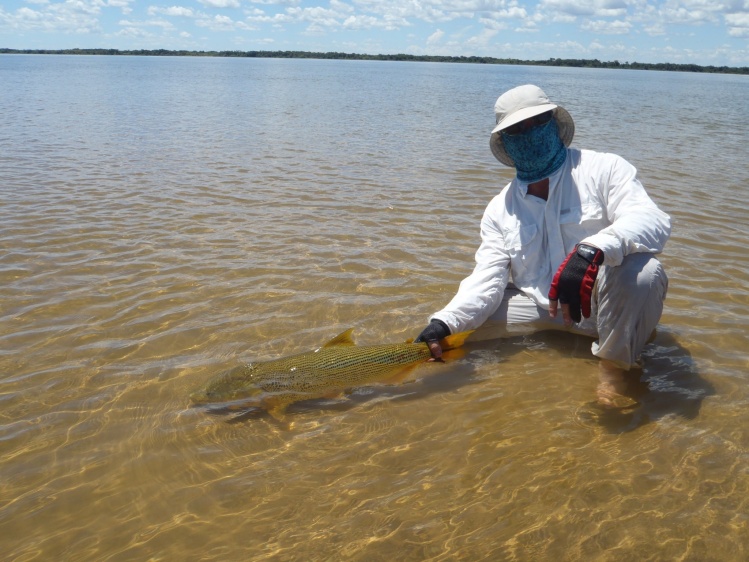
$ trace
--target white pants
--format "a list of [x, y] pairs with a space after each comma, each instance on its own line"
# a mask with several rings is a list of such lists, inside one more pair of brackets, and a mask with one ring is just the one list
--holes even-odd
[[592, 353], [597, 357], [611, 361], [623, 368], [628, 369], [635, 365], [643, 348], [659, 322], [668, 286], [668, 279], [660, 262], [650, 252], [627, 255], [619, 267], [602, 266], [599, 272], [591, 304], [591, 317], [565, 328], [560, 310], [556, 318], [552, 318], [547, 310], [540, 307], [532, 300], [511, 284], [506, 289], [502, 303], [496, 312], [471, 336], [471, 340], [485, 340], [532, 333], [544, 330], [563, 330], [598, 338], [592, 345]]

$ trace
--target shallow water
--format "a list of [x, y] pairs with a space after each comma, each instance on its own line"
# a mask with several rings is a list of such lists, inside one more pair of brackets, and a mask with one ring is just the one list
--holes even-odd
[[[747, 388], [749, 284], [746, 130], [736, 119], [747, 111], [747, 77], [626, 71], [378, 62], [1, 55], [0, 61], [0, 344], [0, 548], [6, 560], [583, 560], [745, 560], [749, 549], [749, 392]], [[494, 100], [504, 89], [527, 82], [538, 83], [577, 120], [575, 145], [617, 152], [635, 163], [650, 194], [674, 219], [674, 233], [662, 257], [670, 277], [669, 295], [656, 341], [645, 350], [643, 377], [631, 383], [638, 407], [606, 413], [593, 407], [597, 368], [587, 339], [556, 332], [467, 345], [463, 357], [443, 365], [420, 365], [403, 385], [362, 387], [346, 397], [292, 405], [283, 424], [255, 411], [231, 413], [189, 407], [189, 392], [236, 363], [310, 350], [352, 326], [360, 343], [396, 342], [417, 335], [430, 313], [444, 306], [472, 266], [482, 208], [512, 175], [487, 150]]]

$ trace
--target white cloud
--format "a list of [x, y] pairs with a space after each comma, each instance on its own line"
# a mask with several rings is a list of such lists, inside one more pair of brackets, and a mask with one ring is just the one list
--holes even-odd
[[667, 34], [666, 30], [663, 24], [659, 22], [657, 22], [651, 25], [645, 25], [643, 29], [648, 35], [653, 36], [662, 36]]
[[337, 27], [341, 25], [341, 20], [342, 14], [337, 11], [319, 7], [303, 8], [293, 7], [286, 10], [287, 15], [294, 21], [307, 22], [322, 27]]
[[146, 12], [150, 15], [160, 14], [175, 17], [184, 17], [191, 18], [196, 17], [197, 14], [190, 8], [178, 6], [173, 6], [165, 8], [154, 6], [150, 6]]
[[437, 44], [441, 41], [445, 34], [441, 29], [438, 29], [428, 37], [426, 41], [427, 45], [433, 45]]
[[149, 38], [153, 37], [153, 34], [140, 28], [136, 27], [126, 27], [117, 32], [115, 35], [119, 37], [142, 39]]
[[437, 0], [426, 0], [422, 1], [414, 0], [354, 0], [353, 4], [367, 12], [385, 16], [394, 21], [407, 21], [413, 19], [431, 23], [449, 21], [458, 17], [461, 12], [453, 9], [454, 2], [444, 2]]
[[555, 13], [551, 20], [546, 20], [538, 14], [534, 15], [532, 19], [533, 19], [534, 23], [541, 25], [550, 24], [555, 24], [559, 23], [564, 24], [571, 24], [577, 22], [577, 17], [569, 14], [565, 14], [560, 12], [561, 13]]
[[293, 18], [286, 14], [280, 14], [268, 15], [263, 12], [259, 10], [256, 10], [252, 13], [247, 15], [247, 20], [252, 21], [258, 23], [270, 23], [272, 24], [289, 23], [293, 21]]
[[132, 12], [130, 5], [134, 0], [107, 0], [106, 4], [107, 6], [120, 8], [123, 14], [128, 14]]
[[330, 0], [329, 4], [331, 9], [343, 13], [347, 13], [351, 14], [356, 11], [353, 7], [346, 3], [339, 0]]
[[350, 5], [339, 0], [332, 0], [327, 8], [319, 6], [315, 7], [302, 7], [294, 6], [286, 8], [283, 13], [269, 14], [257, 8], [246, 12], [248, 21], [259, 23], [286, 24], [295, 23], [308, 23], [307, 32], [319, 34], [342, 29], [353, 30], [370, 30], [375, 29], [394, 30], [411, 25], [408, 21], [396, 15], [389, 13], [375, 14], [355, 13], [355, 9]]
[[348, 29], [355, 30], [380, 28], [385, 29], [394, 29], [393, 25], [389, 22], [377, 18], [373, 16], [363, 15], [350, 15], [342, 23], [342, 27]]
[[507, 26], [505, 20], [514, 19], [524, 20], [529, 16], [525, 9], [516, 6], [508, 9], [488, 12], [484, 15], [478, 17], [477, 21], [486, 27], [492, 29], [505, 29]]
[[[508, 25], [506, 21], [498, 19], [490, 18], [479, 18], [478, 22], [486, 28], [489, 29], [501, 30], [502, 29], [507, 29]], [[523, 19], [522, 17], [518, 19]]]
[[714, 23], [718, 21], [718, 14], [727, 9], [726, 5], [720, 2], [705, 0], [667, 0], [662, 7], [658, 10], [659, 14], [665, 23], [684, 24], [690, 24], [695, 25], [707, 23]]
[[347, 18], [342, 24], [343, 27], [354, 30], [363, 29], [367, 29], [377, 27], [379, 20], [373, 16], [359, 15], [356, 16], [352, 15]]
[[732, 26], [745, 27], [749, 27], [749, 13], [739, 13], [735, 14], [729, 14], [725, 16], [726, 23]]
[[159, 19], [157, 20], [138, 21], [126, 20], [120, 20], [118, 24], [126, 28], [133, 27], [131, 28], [146, 27], [159, 27], [165, 29], [173, 29], [174, 27], [172, 23], [166, 20]]
[[743, 13], [729, 14], [725, 16], [725, 21], [728, 28], [728, 32], [730, 36], [743, 38], [744, 37], [749, 38], [749, 13]]
[[623, 0], [542, 0], [538, 5], [538, 11], [547, 14], [562, 14], [576, 17], [580, 16], [603, 17], [619, 17], [624, 16], [627, 12], [627, 3]]
[[469, 38], [465, 41], [465, 45], [474, 51], [485, 49], [493, 38], [497, 35], [498, 31], [495, 29], [488, 29], [484, 28], [479, 34]]
[[70, 1], [39, 6], [37, 10], [25, 7], [20, 8], [14, 12], [6, 12], [0, 7], [0, 27], [18, 31], [31, 31], [38, 30], [48, 32], [55, 32], [85, 34], [97, 32], [101, 29], [98, 17], [100, 10], [99, 4], [87, 4], [83, 2], [73, 2]]
[[617, 20], [613, 21], [599, 20], [588, 20], [581, 25], [581, 29], [594, 33], [607, 34], [626, 34], [631, 31], [632, 25], [630, 22]]
[[239, 0], [197, 0], [202, 4], [207, 7], [212, 8], [239, 8], [240, 4]]
[[235, 31], [240, 30], [244, 31], [257, 30], [254, 28], [241, 21], [236, 21], [229, 17], [224, 15], [215, 15], [211, 17], [202, 13], [195, 22], [197, 26], [220, 32], [225, 31]]

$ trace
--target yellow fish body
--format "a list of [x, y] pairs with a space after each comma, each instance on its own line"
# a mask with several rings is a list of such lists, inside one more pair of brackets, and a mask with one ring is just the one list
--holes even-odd
[[[289, 404], [299, 401], [335, 395], [349, 388], [397, 378], [418, 364], [426, 361], [432, 356], [426, 343], [407, 343], [356, 346], [351, 336], [353, 329], [349, 329], [331, 340], [317, 350], [269, 361], [241, 365], [219, 375], [204, 388], [192, 394], [191, 398], [194, 404], [227, 403], [243, 407], [261, 407], [276, 417], [281, 416]], [[440, 342], [444, 350], [454, 349], [461, 346], [470, 332], [464, 332], [446, 338]]]

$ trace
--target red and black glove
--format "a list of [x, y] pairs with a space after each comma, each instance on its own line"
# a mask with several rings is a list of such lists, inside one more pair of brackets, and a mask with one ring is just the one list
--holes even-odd
[[586, 318], [590, 317], [591, 311], [591, 297], [593, 288], [599, 269], [599, 265], [603, 264], [604, 254], [600, 249], [584, 244], [579, 244], [566, 258], [562, 263], [554, 276], [548, 296], [550, 300], [557, 300], [562, 304], [568, 304], [570, 316], [575, 323], [581, 322], [581, 315]]

